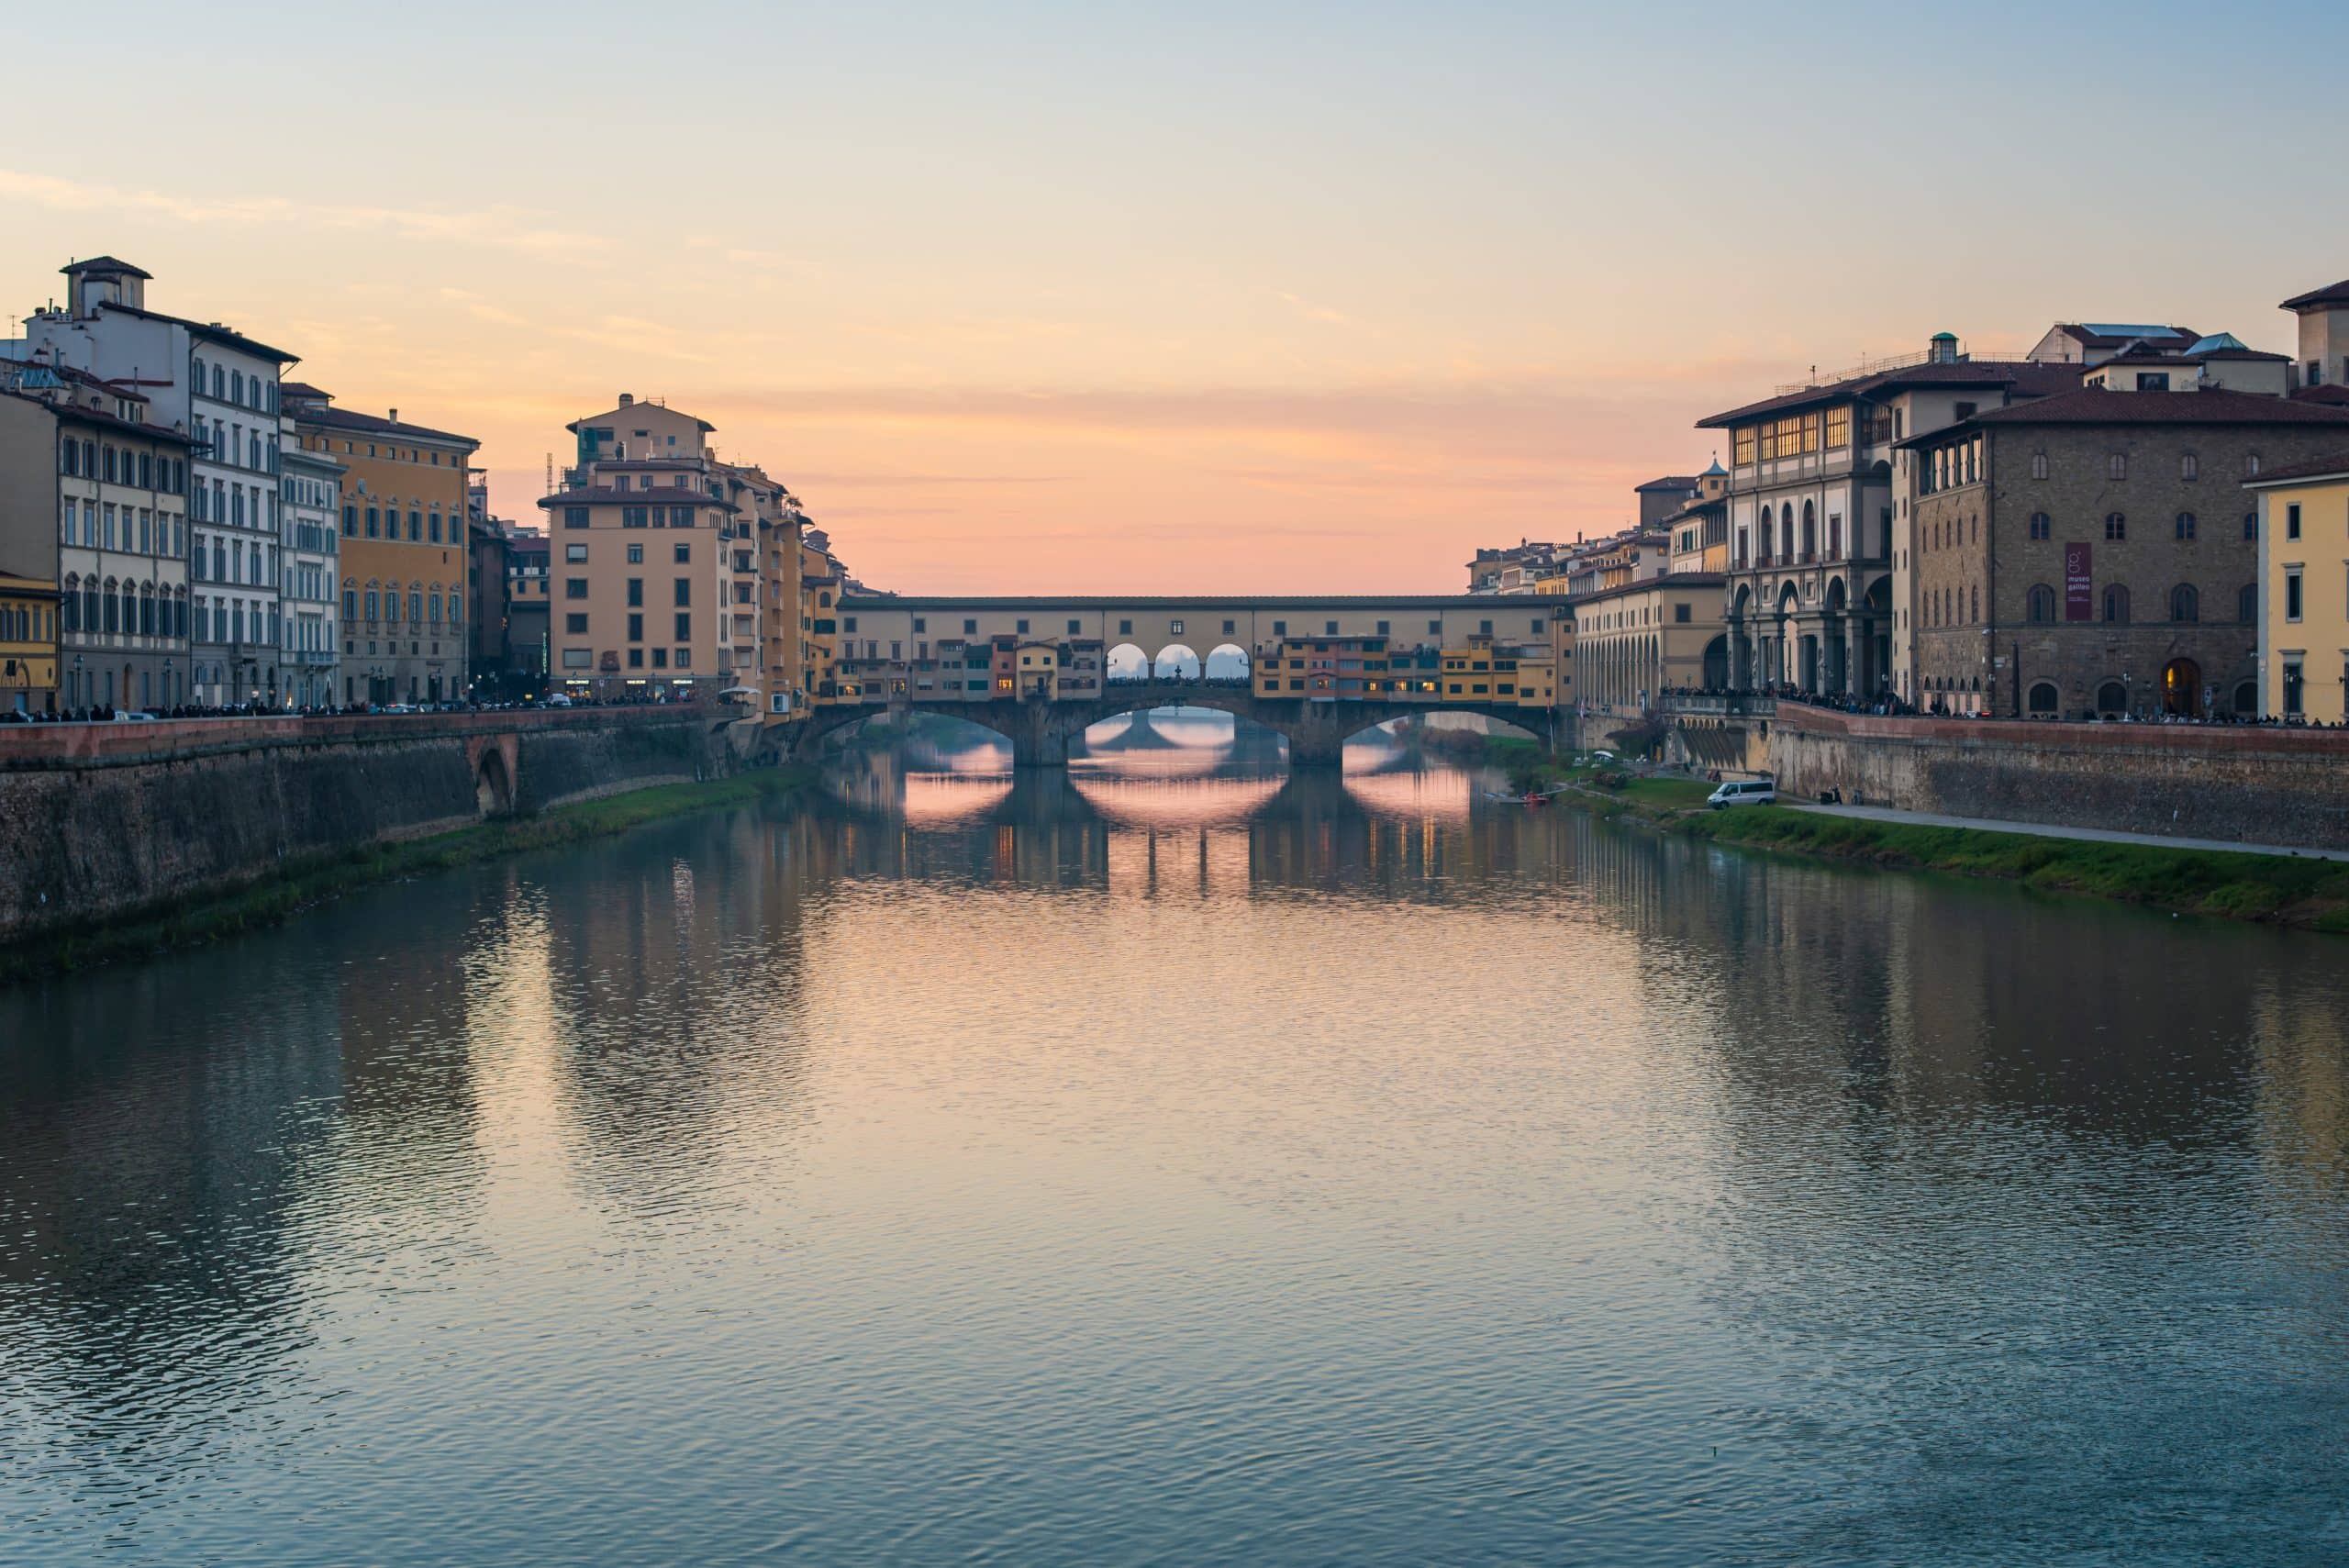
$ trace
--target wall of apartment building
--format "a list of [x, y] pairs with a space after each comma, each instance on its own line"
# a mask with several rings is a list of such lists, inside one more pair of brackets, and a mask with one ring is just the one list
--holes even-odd
[[[2299, 673], [2299, 717], [2332, 725], [2349, 719], [2349, 480], [2334, 477], [2259, 491], [2259, 555], [2260, 612], [2258, 670], [2261, 713], [2279, 716], [2293, 712], [2287, 696], [2288, 676]], [[2298, 534], [2293, 531], [2293, 508], [2298, 507]]]
[[[2232, 712], [2240, 699], [2255, 707], [2257, 619], [2243, 616], [2243, 593], [2257, 582], [2257, 545], [2243, 523], [2254, 506], [2240, 486], [2251, 457], [2272, 468], [2349, 443], [2342, 427], [2111, 426], [1989, 428], [1984, 481], [1913, 501], [1912, 558], [1916, 699], [1926, 705], [1936, 694], [1979, 694], [1990, 712], [2029, 712], [2033, 686], [2054, 684], [2060, 717], [2083, 717], [2109, 705], [2108, 686], [2119, 685], [2135, 713], [2161, 709], [2164, 675], [2176, 660], [2192, 662], [2198, 708]], [[2065, 545], [2086, 545], [2090, 564], [2087, 621], [2066, 619]], [[1937, 627], [1926, 608], [1932, 594], [1962, 595], [1964, 615]], [[2183, 583], [2195, 589], [2195, 620], [2172, 617], [2172, 591]], [[2055, 620], [2030, 620], [2031, 589], [2051, 589]], [[2126, 591], [2128, 619], [2104, 619], [2108, 587]], [[2047, 539], [2031, 538], [2033, 514], [2048, 517]], [[1943, 548], [1932, 543], [1946, 527], [1964, 541]], [[2108, 538], [2107, 517], [2121, 517], [2121, 538]], [[2033, 478], [2033, 458], [2044, 453], [2048, 478]], [[2192, 516], [2192, 539], [2181, 538], [2180, 515]], [[2115, 453], [2125, 460], [2124, 477], [2110, 476]], [[2183, 459], [2192, 456], [2196, 478], [2185, 478]]]
[[[627, 528], [622, 506], [600, 504], [582, 508], [558, 506], [550, 511], [549, 616], [553, 682], [608, 697], [650, 696], [656, 687], [716, 692], [731, 683], [720, 651], [734, 648], [726, 632], [733, 576], [725, 522], [735, 516], [696, 487], [644, 491], [647, 502], [673, 514], [685, 505], [695, 507], [692, 526]], [[574, 509], [587, 513], [585, 527], [569, 520]]]
[[[396, 432], [374, 433], [305, 424], [304, 445], [327, 452], [347, 467], [342, 482], [343, 531], [339, 562], [343, 599], [341, 678], [345, 701], [402, 702], [429, 699], [436, 689], [443, 698], [462, 695], [469, 679], [465, 624], [451, 625], [446, 606], [451, 595], [470, 622], [470, 563], [465, 540], [467, 487], [465, 450]], [[390, 515], [398, 517], [398, 538], [390, 537]], [[400, 595], [397, 617], [389, 614], [394, 593]], [[431, 522], [440, 518], [440, 539], [432, 539]], [[369, 512], [375, 513], [376, 531], [370, 535]]]

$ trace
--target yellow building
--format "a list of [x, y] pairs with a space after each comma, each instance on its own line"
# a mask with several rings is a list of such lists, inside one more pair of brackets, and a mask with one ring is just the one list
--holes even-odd
[[468, 469], [480, 443], [471, 438], [401, 420], [396, 407], [383, 417], [332, 407], [330, 395], [310, 384], [288, 382], [280, 390], [303, 449], [328, 455], [341, 465], [341, 699], [347, 703], [423, 703], [462, 698], [469, 685], [468, 631], [470, 552], [466, 534]]
[[1016, 695], [1022, 699], [1055, 700], [1058, 695], [1059, 649], [1056, 643], [1022, 640], [1017, 646], [1015, 658], [1016, 678]]
[[0, 707], [28, 713], [50, 712], [56, 707], [58, 659], [59, 589], [56, 581], [28, 578], [0, 572]]
[[2270, 470], [2245, 486], [2257, 495], [2258, 573], [2257, 666], [2263, 715], [2336, 725], [2349, 718], [2349, 452], [2337, 457]]
[[1653, 706], [1665, 690], [1718, 689], [1726, 684], [1728, 664], [1720, 600], [1721, 578], [1712, 573], [1681, 573], [1639, 581], [1576, 602], [1571, 656], [1578, 684], [1570, 697], [1580, 711], [1633, 717]]
[[802, 623], [801, 686], [811, 703], [820, 706], [862, 700], [859, 691], [844, 689], [836, 671], [840, 644], [838, 602], [846, 582], [845, 570], [829, 550], [828, 537], [820, 530], [809, 529], [802, 534], [800, 592]]

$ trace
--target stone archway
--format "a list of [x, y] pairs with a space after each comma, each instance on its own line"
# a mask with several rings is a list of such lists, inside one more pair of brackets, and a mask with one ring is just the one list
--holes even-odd
[[509, 814], [513, 807], [513, 784], [503, 751], [495, 744], [484, 749], [476, 769], [475, 795], [477, 811], [484, 817], [498, 817]]

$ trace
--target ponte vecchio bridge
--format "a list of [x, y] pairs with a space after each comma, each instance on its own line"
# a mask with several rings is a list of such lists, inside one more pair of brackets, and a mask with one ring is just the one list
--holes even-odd
[[[1542, 732], [1561, 696], [1559, 604], [1535, 597], [1490, 595], [1241, 597], [952, 597], [844, 596], [829, 628], [832, 664], [819, 674], [808, 721], [791, 726], [795, 748], [882, 713], [932, 712], [958, 717], [1004, 734], [1019, 766], [1060, 766], [1086, 728], [1123, 713], [1175, 705], [1225, 711], [1282, 734], [1292, 765], [1336, 765], [1348, 737], [1398, 717], [1438, 711], [1475, 714]], [[1113, 678], [1113, 663], [1139, 673]], [[1208, 676], [1211, 662], [1228, 673]]]

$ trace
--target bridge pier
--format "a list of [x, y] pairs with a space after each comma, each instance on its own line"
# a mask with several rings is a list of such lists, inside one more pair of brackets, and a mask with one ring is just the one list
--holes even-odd
[[1022, 726], [1027, 732], [1012, 737], [1014, 766], [1020, 769], [1064, 769], [1068, 762], [1069, 740], [1067, 735], [1057, 731], [1048, 725]]

